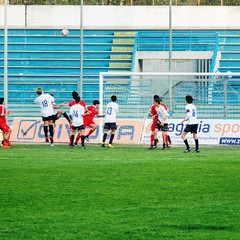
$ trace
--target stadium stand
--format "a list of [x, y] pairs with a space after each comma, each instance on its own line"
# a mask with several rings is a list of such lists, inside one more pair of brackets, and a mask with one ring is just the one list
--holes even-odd
[[[19, 116], [19, 106], [24, 112], [25, 116], [37, 116], [36, 107], [32, 105], [33, 100], [36, 96], [34, 89], [38, 86], [43, 86], [46, 91], [53, 94], [57, 102], [67, 101], [71, 99], [71, 92], [78, 89], [80, 61], [80, 40], [79, 31], [71, 29], [69, 37], [63, 37], [60, 30], [19, 30], [9, 29], [8, 46], [8, 55], [9, 59], [8, 63], [9, 95], [9, 106], [13, 111], [12, 116]], [[89, 31], [84, 32], [83, 75], [83, 97], [89, 104], [93, 99], [98, 98], [98, 86], [99, 72], [110, 71], [130, 71], [132, 59], [135, 34], [117, 33], [113, 31]], [[0, 34], [0, 81], [3, 82], [3, 32], [1, 29]], [[3, 85], [1, 84], [0, 92], [3, 92]]]
[[[8, 56], [9, 106], [13, 111], [12, 117], [17, 116], [39, 116], [38, 109], [32, 104], [33, 100], [36, 96], [34, 89], [38, 86], [43, 86], [46, 91], [53, 94], [57, 103], [71, 100], [71, 91], [78, 89], [80, 61], [80, 41], [79, 30], [70, 30], [70, 35], [64, 38], [61, 34], [61, 30], [55, 29], [10, 29], [8, 33]], [[134, 30], [128, 31], [122, 30], [84, 30], [83, 43], [83, 98], [89, 105], [93, 99], [98, 98], [99, 90], [98, 91], [99, 72], [118, 71], [133, 71], [136, 51], [168, 51], [169, 47], [168, 45], [169, 39], [168, 30]], [[173, 30], [173, 51], [212, 51], [216, 50], [216, 30]], [[222, 56], [219, 62], [219, 71], [240, 71], [240, 40], [240, 31], [227, 30], [217, 31], [219, 43], [218, 51], [221, 51]], [[3, 93], [3, 30], [0, 30], [0, 92]], [[233, 89], [234, 94], [240, 91], [237, 87]], [[178, 85], [179, 89], [175, 88], [177, 93], [181, 90], [181, 85]], [[123, 88], [129, 87], [125, 82]], [[116, 82], [112, 85], [122, 83]]]

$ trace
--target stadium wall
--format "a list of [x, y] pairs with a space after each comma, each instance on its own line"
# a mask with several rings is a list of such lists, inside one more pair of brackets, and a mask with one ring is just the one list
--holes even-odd
[[[168, 17], [169, 11], [168, 6], [92, 6], [83, 6], [83, 27], [89, 29], [112, 29], [151, 29], [168, 28]], [[77, 6], [25, 6], [13, 6], [9, 6], [9, 19], [8, 23], [10, 28], [66, 28], [79, 28], [80, 24], [80, 8]], [[240, 7], [236, 6], [225, 7], [221, 6], [173, 6], [172, 10], [173, 14], [173, 29], [240, 29]], [[0, 27], [3, 27], [4, 23], [4, 6], [0, 6]]]

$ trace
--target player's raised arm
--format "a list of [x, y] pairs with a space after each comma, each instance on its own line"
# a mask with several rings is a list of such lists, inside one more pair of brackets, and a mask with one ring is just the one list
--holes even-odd
[[54, 103], [53, 105], [54, 109], [58, 109], [65, 106], [68, 106], [68, 103], [64, 102], [65, 103], [59, 104]]

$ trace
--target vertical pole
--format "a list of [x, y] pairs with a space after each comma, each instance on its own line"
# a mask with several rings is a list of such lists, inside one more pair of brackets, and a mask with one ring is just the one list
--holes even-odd
[[[172, 70], [172, 0], [169, 0], [169, 72], [173, 71]], [[169, 82], [169, 106], [171, 112], [173, 107], [172, 90], [172, 78], [169, 74], [168, 78]]]
[[4, 3], [4, 95], [5, 107], [8, 108], [8, 34], [7, 11], [7, 4], [8, 0], [5, 0]]
[[[103, 115], [103, 76], [101, 72], [99, 75], [99, 99], [100, 105], [99, 114], [102, 115]], [[102, 129], [103, 123], [103, 119], [101, 118], [99, 118], [99, 142], [101, 142], [101, 140], [103, 133], [103, 127]]]
[[224, 88], [224, 101], [223, 105], [224, 111], [224, 119], [227, 119], [227, 79], [225, 79], [223, 80]]
[[27, 1], [23, 2], [25, 3], [24, 7], [25, 5], [25, 28], [27, 28]]
[[82, 97], [83, 91], [82, 89], [83, 85], [83, 0], [81, 0], [80, 13], [80, 75], [79, 82], [78, 86], [79, 94], [81, 97], [82, 99], [83, 95]]

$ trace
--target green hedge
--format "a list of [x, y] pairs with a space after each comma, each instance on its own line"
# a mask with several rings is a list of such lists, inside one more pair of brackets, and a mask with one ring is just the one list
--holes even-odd
[[[170, 4], [168, 0], [84, 0], [84, 5], [155, 5], [157, 6], [166, 5]], [[189, 6], [193, 5], [197, 5], [222, 6], [220, 5], [229, 6], [240, 6], [240, 0], [172, 0], [172, 4], [175, 5], [189, 5]], [[80, 4], [80, 0], [9, 0], [9, 4], [14, 5], [78, 5]]]

